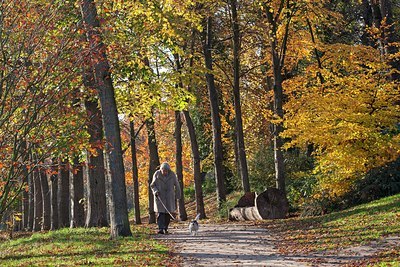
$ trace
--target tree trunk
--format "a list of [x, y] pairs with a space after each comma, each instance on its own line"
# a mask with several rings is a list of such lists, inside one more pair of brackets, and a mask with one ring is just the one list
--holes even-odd
[[176, 152], [176, 173], [178, 180], [180, 184], [180, 188], [181, 192], [180, 193], [181, 197], [179, 200], [178, 206], [179, 210], [179, 216], [180, 220], [185, 221], [187, 220], [187, 215], [185, 207], [184, 197], [183, 188], [184, 190], [183, 175], [182, 154], [182, 136], [181, 132], [182, 126], [181, 115], [179, 111], [175, 111], [175, 130]]
[[[101, 115], [101, 112], [98, 106], [98, 101], [86, 99], [85, 102], [85, 106], [88, 119], [87, 123], [88, 125], [89, 140], [92, 149], [96, 153], [88, 152], [87, 155], [87, 168], [85, 168], [87, 175], [87, 205], [85, 227], [108, 227], [106, 196], [104, 159], [103, 148], [103, 127]], [[95, 90], [95, 80], [93, 70], [89, 64], [85, 64], [83, 71], [83, 85], [89, 90]]]
[[139, 196], [140, 192], [139, 191], [138, 170], [137, 162], [136, 145], [136, 136], [134, 126], [134, 122], [130, 120], [130, 133], [131, 137], [130, 142], [131, 146], [132, 166], [133, 183], [134, 197], [134, 203], [135, 219], [135, 223], [137, 224], [141, 224], [140, 209]]
[[41, 230], [41, 226], [43, 214], [42, 194], [41, 187], [40, 178], [40, 174], [37, 166], [33, 172], [33, 176], [34, 194], [34, 217], [32, 231], [39, 231]]
[[84, 197], [84, 190], [83, 171], [83, 167], [78, 158], [74, 158], [74, 164], [72, 172], [72, 185], [71, 208], [71, 219], [70, 226], [71, 228], [76, 227], [82, 227], [85, 225], [84, 202], [83, 203]]
[[202, 186], [200, 158], [199, 151], [195, 129], [190, 115], [189, 111], [183, 111], [183, 112], [188, 130], [189, 135], [191, 144], [192, 156], [194, 175], [195, 194], [196, 202], [196, 213], [200, 215], [200, 219], [205, 219], [206, 217], [204, 205]]
[[96, 151], [94, 154], [89, 152], [87, 158], [87, 175], [88, 179], [87, 192], [87, 209], [85, 227], [108, 227], [106, 196], [104, 156], [102, 147], [103, 131], [101, 116], [101, 112], [96, 101], [91, 101], [87, 100], [85, 103], [87, 113], [90, 120], [88, 123], [89, 124], [88, 131], [90, 137], [89, 141], [92, 147], [92, 149]]
[[[285, 183], [284, 166], [283, 145], [283, 141], [280, 135], [283, 130], [283, 89], [282, 84], [283, 80], [281, 71], [284, 65], [284, 61], [286, 49], [286, 43], [288, 36], [288, 27], [290, 20], [287, 22], [286, 29], [282, 43], [282, 48], [278, 49], [277, 36], [277, 23], [271, 9], [267, 7], [266, 11], [270, 29], [270, 48], [272, 60], [274, 80], [273, 84], [274, 98], [274, 106], [273, 113], [281, 121], [273, 124], [274, 152], [275, 173], [276, 187], [286, 193]], [[280, 55], [278, 51], [282, 51]]]
[[31, 171], [28, 177], [28, 184], [29, 188], [28, 195], [28, 204], [29, 202], [28, 211], [28, 220], [27, 229], [28, 231], [32, 231], [33, 230], [34, 218], [34, 207], [35, 203], [34, 198], [35, 193], [34, 189], [34, 173], [32, 172]]
[[206, 78], [209, 95], [209, 99], [210, 103], [212, 120], [213, 136], [214, 165], [215, 171], [215, 176], [217, 187], [217, 193], [218, 207], [222, 209], [222, 203], [226, 201], [226, 190], [224, 173], [223, 168], [223, 150], [221, 134], [221, 124], [219, 114], [218, 100], [218, 96], [217, 91], [215, 87], [214, 76], [212, 73], [212, 53], [211, 55], [212, 47], [212, 21], [211, 17], [208, 17], [205, 22], [205, 26], [203, 32], [203, 48], [206, 68], [208, 71], [206, 74]]
[[68, 163], [65, 161], [59, 161], [58, 179], [57, 192], [58, 219], [59, 227], [59, 228], [63, 228], [68, 226], [69, 224], [69, 217], [70, 213], [69, 208], [69, 178]]
[[152, 181], [153, 175], [157, 169], [160, 165], [160, 163], [156, 138], [154, 126], [154, 122], [152, 118], [146, 120], [146, 125], [148, 136], [148, 142], [150, 157], [149, 171], [148, 180], [148, 189], [149, 211], [149, 223], [155, 223], [156, 221], [155, 213], [154, 208], [154, 198], [150, 185]]
[[[24, 189], [22, 196], [22, 229], [24, 230], [28, 229], [29, 213], [29, 192], [25, 190]], [[24, 180], [26, 180], [24, 183], [28, 184], [28, 180], [27, 176], [24, 175]]]
[[57, 199], [58, 185], [58, 175], [55, 173], [58, 173], [57, 160], [53, 160], [52, 165], [53, 163], [52, 169], [52, 173], [50, 177], [50, 185], [51, 205], [51, 223], [50, 230], [55, 230], [59, 228], [58, 215]]
[[120, 129], [117, 110], [114, 93], [109, 64], [106, 55], [106, 48], [102, 41], [102, 37], [100, 31], [100, 27], [95, 4], [93, 0], [82, 0], [81, 5], [82, 17], [85, 23], [86, 31], [92, 54], [92, 62], [95, 75], [96, 88], [99, 95], [102, 113], [102, 117], [106, 142], [106, 159], [109, 167], [111, 192], [110, 197], [110, 205], [111, 237], [115, 239], [119, 236], [132, 236], [129, 224], [128, 216], [125, 177], [123, 162], [120, 133]]
[[23, 190], [22, 195], [22, 228], [23, 230], [28, 229], [29, 215], [29, 175], [30, 175], [27, 168], [25, 166], [22, 174], [23, 176], [23, 182], [27, 187], [28, 185], [28, 190]]
[[248, 169], [245, 148], [243, 129], [242, 117], [240, 95], [240, 32], [237, 11], [237, 0], [231, 0], [232, 23], [233, 31], [233, 52], [234, 82], [234, 86], [233, 91], [234, 99], [235, 119], [236, 145], [239, 164], [240, 175], [244, 192], [250, 192], [250, 184], [248, 174]]
[[43, 218], [41, 224], [41, 230], [49, 230], [51, 225], [51, 209], [50, 194], [47, 176], [45, 170], [41, 169], [39, 172], [40, 178], [41, 191], [42, 195], [42, 200]]
[[[274, 155], [275, 169], [276, 187], [284, 192], [286, 191], [285, 183], [284, 166], [283, 145], [283, 141], [280, 135], [283, 130], [283, 123], [279, 122], [274, 124], [274, 129], [273, 133], [274, 139]], [[282, 81], [280, 73], [276, 74], [274, 73], [275, 78], [274, 83], [274, 113], [281, 119], [283, 119], [283, 94]]]
[[[193, 167], [193, 171], [195, 191], [196, 207], [196, 214], [200, 214], [200, 219], [205, 219], [206, 215], [204, 205], [203, 193], [202, 188], [201, 163], [198, 143], [196, 133], [192, 119], [188, 110], [184, 110], [182, 113], [184, 117], [188, 131], [191, 144], [192, 157]], [[192, 29], [192, 33], [190, 45], [190, 51], [191, 55], [195, 54], [194, 53], [196, 36], [196, 31]], [[194, 59], [193, 55], [189, 60], [189, 68], [192, 69], [194, 65]], [[180, 61], [178, 56], [176, 56], [177, 61], [176, 62], [177, 66], [177, 70], [181, 70], [182, 68]], [[189, 92], [193, 91], [191, 87], [191, 84], [190, 80], [187, 86]], [[181, 85], [180, 85], [183, 89], [183, 83], [184, 82], [180, 81]]]

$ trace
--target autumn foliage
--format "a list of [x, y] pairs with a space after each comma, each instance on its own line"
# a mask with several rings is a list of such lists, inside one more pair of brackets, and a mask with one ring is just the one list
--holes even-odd
[[[293, 1], [289, 0], [247, 1], [175, 1], [171, 0], [129, 1], [106, 0], [98, 1], [19, 1], [2, 1], [0, 5], [0, 205], [0, 214], [20, 207], [23, 193], [33, 192], [28, 179], [36, 167], [46, 172], [47, 182], [59, 174], [52, 162], [62, 161], [77, 164], [74, 169], [66, 169], [76, 175], [81, 166], [84, 172], [93, 167], [86, 164], [88, 156], [97, 156], [107, 146], [106, 156], [116, 150], [103, 137], [90, 144], [89, 130], [94, 127], [92, 113], [86, 111], [84, 102], [90, 100], [96, 106], [102, 81], [106, 80], [116, 93], [112, 97], [118, 109], [118, 119], [122, 130], [112, 136], [121, 136], [124, 165], [128, 190], [135, 177], [139, 180], [141, 207], [147, 206], [150, 157], [146, 121], [154, 120], [159, 159], [175, 165], [175, 114], [181, 112], [183, 145], [183, 182], [188, 191], [193, 191], [196, 166], [204, 187], [215, 189], [216, 172], [221, 173], [228, 192], [243, 190], [239, 152], [245, 149], [251, 191], [260, 191], [269, 186], [281, 186], [296, 209], [308, 201], [337, 201], [354, 189], [354, 185], [376, 168], [385, 168], [400, 157], [399, 31], [398, 18], [400, 11], [397, 5], [382, 5], [392, 1]], [[221, 123], [222, 165], [216, 167], [212, 115]], [[234, 97], [240, 97], [244, 144], [238, 144], [238, 129]], [[89, 17], [83, 17], [79, 6], [84, 2], [97, 13], [95, 26], [88, 28]], [[138, 176], [134, 177], [130, 141], [132, 133], [136, 141]], [[210, 75], [214, 81], [215, 96], [209, 96]], [[192, 136], [198, 144], [198, 158], [194, 158]], [[84, 69], [92, 76], [91, 85], [85, 83]], [[219, 114], [211, 114], [210, 102], [218, 106]], [[189, 135], [189, 119], [193, 120], [194, 135]], [[109, 176], [111, 168], [96, 166]], [[234, 3], [238, 16], [234, 21], [232, 10]], [[135, 127], [136, 133], [129, 132], [131, 122]], [[100, 58], [107, 70], [100, 69]], [[212, 70], [206, 63], [212, 62]]]
[[[296, 146], [305, 148], [312, 143], [316, 147], [314, 154], [317, 160], [315, 172], [320, 173], [321, 181], [321, 189], [327, 189], [331, 195], [343, 195], [352, 185], [351, 181], [358, 178], [360, 173], [365, 173], [372, 169], [383, 165], [394, 160], [398, 157], [400, 149], [400, 135], [397, 123], [400, 110], [398, 105], [399, 97], [397, 81], [391, 79], [391, 67], [380, 58], [379, 50], [361, 45], [357, 46], [338, 44], [318, 48], [324, 55], [321, 59], [324, 65], [322, 70], [315, 64], [307, 66], [304, 74], [287, 81], [286, 86], [289, 98], [286, 105], [287, 115], [285, 122], [286, 128], [284, 136], [290, 138], [287, 147]], [[319, 72], [324, 79], [324, 83], [320, 82], [317, 78]]]

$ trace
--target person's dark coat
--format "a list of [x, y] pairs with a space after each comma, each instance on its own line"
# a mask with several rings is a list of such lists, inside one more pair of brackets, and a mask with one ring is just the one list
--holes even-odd
[[[155, 196], [154, 199], [154, 203], [155, 211], [159, 213], [176, 212], [176, 200], [180, 198], [180, 186], [176, 175], [171, 169], [165, 177], [159, 169], [154, 173], [152, 182], [150, 186]], [[168, 210], [167, 212], [161, 203], [156, 196], [156, 192], [157, 193]]]

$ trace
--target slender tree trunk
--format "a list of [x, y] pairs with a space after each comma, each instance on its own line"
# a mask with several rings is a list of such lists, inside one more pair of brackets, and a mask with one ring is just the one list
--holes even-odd
[[84, 202], [83, 203], [84, 197], [84, 190], [83, 171], [83, 167], [78, 158], [74, 158], [74, 164], [72, 172], [72, 185], [71, 208], [71, 219], [70, 226], [71, 228], [76, 227], [82, 227], [85, 225]]
[[136, 136], [134, 126], [134, 122], [130, 120], [130, 133], [131, 137], [130, 142], [131, 146], [132, 164], [133, 181], [134, 199], [135, 222], [137, 224], [141, 224], [140, 209], [139, 194], [140, 194], [139, 190], [138, 169], [137, 163], [136, 144]]
[[[283, 146], [283, 141], [280, 135], [283, 130], [283, 122], [273, 124], [274, 148], [275, 174], [276, 180], [276, 184], [277, 188], [283, 191], [287, 190], [286, 189], [285, 184], [284, 165]], [[274, 113], [281, 119], [283, 119], [283, 94], [282, 81], [282, 77], [280, 73], [280, 69], [278, 70], [274, 68]]]
[[240, 96], [240, 33], [237, 10], [237, 0], [231, 0], [232, 23], [233, 31], [233, 52], [234, 80], [234, 88], [233, 92], [234, 98], [235, 120], [236, 139], [238, 152], [237, 152], [239, 164], [240, 172], [241, 179], [244, 192], [250, 192], [250, 184], [248, 174], [248, 169], [245, 148], [243, 129], [242, 116]]
[[160, 163], [157, 144], [154, 126], [154, 122], [152, 118], [146, 120], [146, 125], [148, 136], [148, 143], [150, 155], [149, 173], [148, 178], [148, 189], [149, 211], [149, 223], [155, 223], [156, 221], [155, 213], [154, 208], [154, 197], [152, 191], [150, 187], [150, 183], [152, 182], [153, 175], [157, 169], [160, 165]]
[[35, 193], [34, 188], [35, 190], [34, 183], [34, 173], [32, 172], [31, 171], [28, 177], [28, 187], [29, 185], [28, 198], [29, 205], [28, 210], [28, 222], [27, 229], [28, 231], [32, 231], [33, 230], [34, 218], [34, 207], [35, 203], [34, 199]]
[[58, 176], [57, 195], [58, 217], [59, 228], [63, 228], [68, 226], [69, 224], [70, 211], [69, 208], [69, 178], [68, 163], [65, 161], [61, 161], [60, 159], [59, 164]]
[[[241, 171], [239, 159], [239, 153], [237, 137], [236, 131], [235, 131], [231, 134], [230, 135], [233, 141], [234, 149], [234, 154], [235, 164], [236, 172], [239, 178], [240, 177], [241, 177]], [[242, 183], [242, 187], [243, 185], [243, 181], [241, 178]]]
[[26, 143], [25, 141], [22, 146], [25, 154], [24, 159], [24, 165], [22, 174], [23, 176], [22, 181], [27, 187], [28, 185], [28, 190], [23, 190], [22, 195], [22, 229], [28, 229], [29, 215], [29, 175], [28, 169], [26, 165], [29, 159], [29, 154], [27, 150]]
[[32, 230], [35, 231], [40, 231], [41, 229], [41, 225], [43, 216], [43, 212], [42, 193], [40, 179], [40, 174], [37, 166], [33, 172], [33, 176], [34, 194], [34, 215], [33, 226]]
[[184, 190], [183, 175], [182, 154], [182, 133], [181, 135], [182, 124], [181, 115], [179, 111], [175, 111], [175, 130], [176, 152], [176, 173], [178, 180], [180, 184], [180, 188], [181, 192], [180, 193], [181, 197], [178, 204], [180, 220], [185, 221], [187, 220], [187, 215], [185, 207], [184, 197], [183, 188]]
[[[28, 229], [29, 213], [29, 192], [25, 190], [24, 189], [22, 196], [22, 229], [24, 230]], [[24, 184], [25, 182], [28, 186], [28, 175], [24, 175]]]
[[43, 217], [41, 225], [41, 230], [49, 230], [51, 225], [51, 211], [50, 194], [48, 182], [47, 177], [45, 170], [41, 169], [39, 172], [40, 177], [40, 181], [42, 197], [42, 201]]
[[[202, 186], [201, 163], [198, 143], [195, 128], [189, 112], [188, 110], [184, 110], [182, 113], [185, 120], [189, 135], [191, 144], [192, 157], [193, 167], [193, 171], [195, 191], [196, 207], [196, 214], [200, 214], [200, 219], [205, 219], [206, 215], [204, 205], [203, 193]], [[190, 45], [190, 51], [191, 55], [195, 54], [194, 53], [196, 34], [196, 30], [192, 30], [192, 33]], [[178, 55], [176, 55], [177, 70], [181, 71], [182, 67]], [[194, 65], [194, 59], [193, 55], [189, 60], [189, 68], [192, 69]], [[188, 92], [192, 91], [192, 83], [193, 82], [189, 81], [187, 87]], [[180, 83], [180, 87], [183, 88], [183, 83], [181, 79]]]
[[82, 0], [81, 5], [82, 17], [84, 21], [92, 55], [92, 62], [95, 75], [96, 86], [100, 100], [106, 143], [106, 159], [109, 167], [111, 192], [110, 197], [110, 205], [111, 237], [115, 239], [119, 236], [132, 236], [129, 224], [128, 215], [126, 189], [121, 143], [119, 122], [114, 92], [108, 60], [106, 56], [106, 48], [102, 40], [99, 21], [97, 16], [97, 12], [95, 4], [93, 0]]
[[202, 186], [200, 158], [199, 149], [195, 130], [189, 111], [183, 111], [190, 139], [192, 152], [192, 157], [194, 173], [195, 194], [196, 202], [196, 213], [199, 214], [201, 219], [205, 219], [206, 215], [204, 205]]
[[[175, 111], [175, 129], [176, 151], [176, 173], [178, 180], [180, 184], [181, 193], [181, 197], [178, 204], [180, 220], [185, 221], [187, 220], [187, 214], [185, 206], [184, 193], [183, 171], [182, 156], [182, 120], [180, 111]], [[181, 74], [182, 68], [178, 54], [174, 54], [174, 57], [176, 65], [176, 70]], [[183, 90], [183, 83], [181, 80], [176, 86]]]
[[[276, 183], [276, 187], [286, 193], [284, 167], [283, 144], [283, 140], [280, 135], [283, 130], [283, 89], [282, 84], [283, 80], [282, 73], [282, 66], [283, 68], [286, 49], [290, 19], [287, 22], [283, 40], [281, 44], [282, 48], [278, 49], [277, 34], [277, 23], [271, 9], [267, 7], [266, 12], [268, 21], [270, 28], [270, 48], [272, 60], [274, 80], [273, 84], [274, 98], [274, 106], [273, 113], [282, 121], [273, 124], [274, 152], [275, 173]], [[280, 55], [278, 51], [282, 51]]]
[[226, 189], [224, 173], [223, 166], [223, 150], [221, 134], [221, 124], [219, 114], [218, 100], [218, 96], [217, 91], [215, 87], [214, 76], [212, 73], [212, 53], [211, 55], [212, 47], [212, 20], [209, 16], [205, 22], [205, 27], [203, 31], [203, 48], [206, 68], [208, 71], [206, 74], [206, 78], [209, 94], [209, 98], [211, 109], [213, 136], [214, 165], [215, 171], [215, 176], [217, 187], [217, 193], [218, 207], [221, 208], [222, 207], [222, 203], [226, 201]]
[[53, 160], [52, 165], [52, 173], [50, 177], [50, 186], [51, 206], [51, 223], [50, 230], [55, 230], [59, 228], [58, 215], [58, 209], [57, 205], [58, 201], [57, 202], [58, 186], [58, 166], [57, 168], [58, 163], [57, 160]]

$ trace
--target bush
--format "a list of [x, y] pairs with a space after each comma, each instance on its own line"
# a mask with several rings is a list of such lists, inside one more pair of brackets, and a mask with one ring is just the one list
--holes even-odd
[[287, 185], [287, 197], [289, 201], [290, 205], [290, 212], [301, 210], [304, 205], [308, 202], [313, 195], [314, 191], [317, 186], [317, 180], [316, 176], [306, 172], [304, 173], [298, 173], [296, 178], [290, 179]]
[[356, 181], [351, 191], [342, 198], [344, 199], [341, 200], [343, 208], [368, 202], [384, 197], [400, 193], [400, 157], [397, 160], [386, 165], [382, 167], [373, 169], [366, 174], [363, 178]]
[[253, 158], [248, 162], [249, 168], [249, 172], [250, 184], [252, 191], [258, 192], [262, 192], [268, 187], [275, 187], [275, 177], [274, 156], [272, 148], [263, 148], [256, 152]]
[[216, 192], [216, 184], [215, 179], [214, 172], [209, 172], [204, 174], [204, 178], [202, 184], [202, 188], [204, 196], [205, 195], [210, 194]]
[[195, 199], [195, 191], [193, 183], [192, 185], [186, 187], [185, 186], [183, 190], [184, 194], [184, 197], [186, 201], [190, 201]]

